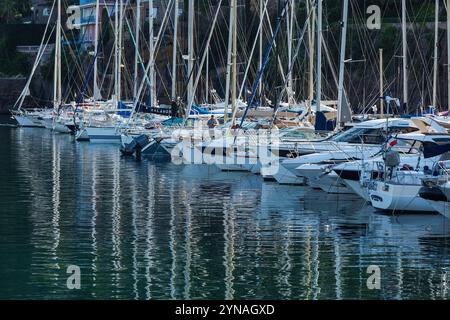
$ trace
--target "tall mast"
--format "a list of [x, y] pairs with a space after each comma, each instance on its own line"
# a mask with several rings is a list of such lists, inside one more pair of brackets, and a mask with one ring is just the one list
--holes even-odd
[[450, 0], [447, 0], [447, 45], [448, 55], [447, 53], [448, 59], [447, 64], [448, 82], [447, 80], [448, 88], [448, 108], [450, 111]]
[[171, 94], [172, 100], [176, 100], [177, 96], [176, 92], [177, 70], [177, 46], [178, 42], [177, 39], [178, 31], [179, 9], [179, 1], [175, 0], [174, 9], [174, 28], [173, 32], [174, 36], [173, 43], [172, 69], [172, 83]]
[[136, 13], [135, 18], [136, 16], [135, 41], [135, 51], [134, 72], [133, 94], [133, 99], [137, 99], [138, 83], [139, 64], [140, 44], [141, 12], [141, 0], [136, 0]]
[[438, 46], [439, 38], [438, 40], [439, 26], [439, 0], [435, 0], [435, 31], [434, 52], [434, 63], [433, 84], [433, 92], [432, 103], [433, 107], [437, 107], [437, 90], [438, 68]]
[[124, 13], [123, 0], [120, 0], [119, 16], [119, 20], [118, 41], [118, 50], [119, 48], [118, 55], [118, 91], [117, 93], [118, 97], [118, 101], [121, 101], [121, 97], [122, 89], [121, 91], [122, 70], [122, 55], [123, 47], [122, 43], [123, 39], [123, 27]]
[[[288, 70], [291, 70], [293, 62], [292, 59], [293, 37], [294, 14], [295, 12], [295, 4], [294, 0], [290, 0], [290, 9], [288, 5], [287, 20], [287, 25], [288, 47]], [[288, 103], [291, 105], [293, 102], [293, 73], [292, 71], [288, 73], [288, 86], [287, 90], [288, 96]]]
[[233, 36], [232, 69], [232, 73], [231, 94], [232, 111], [234, 115], [236, 107], [237, 83], [237, 0], [232, 0], [233, 23]]
[[155, 75], [155, 59], [154, 52], [155, 54], [154, 41], [154, 17], [153, 12], [154, 6], [153, 0], [149, 0], [149, 49], [150, 69], [149, 71], [150, 75], [149, 74], [150, 81], [150, 96], [151, 100], [150, 102], [152, 107], [156, 106], [156, 98]]
[[99, 30], [100, 6], [99, 1], [101, 0], [96, 0], [95, 17], [95, 28], [94, 33], [95, 31], [94, 40], [94, 58], [95, 56], [93, 75], [93, 96], [94, 100], [98, 100], [101, 99], [101, 95], [100, 90], [98, 86], [98, 52]]
[[61, 84], [61, 0], [57, 0], [57, 16], [56, 29], [55, 50], [54, 73], [54, 109], [56, 109], [60, 106], [62, 101]]
[[316, 111], [320, 111], [321, 101], [321, 66], [322, 62], [321, 59], [322, 43], [321, 38], [322, 40], [322, 0], [318, 0], [317, 3], [317, 57], [316, 86]]
[[345, 98], [346, 100], [344, 89], [344, 80], [346, 45], [347, 34], [348, 12], [348, 0], [344, 0], [343, 9], [343, 15], [342, 28], [341, 41], [340, 58], [340, 62], [338, 92], [338, 108], [337, 123], [339, 128], [343, 121], [342, 117], [344, 105], [343, 104]]
[[[264, 0], [260, 0], [259, 9], [260, 24], [261, 24], [259, 35], [259, 59], [258, 70], [262, 70], [263, 60], [263, 35], [264, 15]], [[259, 85], [259, 97], [261, 98], [263, 86], [263, 82], [261, 81]]]
[[308, 12], [310, 16], [309, 29], [308, 36], [309, 34], [309, 66], [308, 95], [309, 101], [308, 105], [308, 109], [311, 110], [312, 104], [314, 97], [314, 64], [315, 32], [315, 14], [316, 10], [310, 0], [307, 0]]
[[233, 0], [230, 0], [229, 24], [228, 44], [227, 53], [227, 60], [226, 79], [225, 96], [224, 117], [225, 123], [228, 119], [228, 109], [229, 105], [231, 81], [232, 63], [233, 40], [234, 40], [233, 34], [234, 26], [234, 18], [235, 20], [233, 7], [234, 3]]
[[118, 35], [119, 23], [119, 8], [118, 1], [120, 0], [116, 0], [115, 2], [115, 6], [114, 13], [115, 11], [114, 30], [114, 34], [115, 38], [114, 49], [115, 69], [114, 94], [116, 102], [120, 100], [119, 95], [120, 95], [119, 82], [120, 84], [119, 69], [120, 69], [119, 62], [119, 39]]
[[408, 68], [407, 49], [407, 45], [406, 22], [407, 17], [406, 6], [406, 0], [402, 0], [402, 34], [403, 54], [402, 52], [403, 58], [403, 101], [404, 111], [408, 113]]
[[194, 0], [189, 0], [188, 5], [188, 73], [189, 79], [187, 93], [187, 101], [193, 101], [193, 91], [194, 79], [193, 75], [194, 61], [194, 12], [195, 8], [194, 4]]
[[209, 99], [209, 48], [210, 47], [206, 48], [206, 59], [205, 76], [205, 103], [208, 103]]
[[384, 116], [384, 79], [383, 60], [383, 50], [381, 47], [379, 50], [379, 71], [380, 69], [379, 76], [379, 86], [380, 104], [380, 115]]

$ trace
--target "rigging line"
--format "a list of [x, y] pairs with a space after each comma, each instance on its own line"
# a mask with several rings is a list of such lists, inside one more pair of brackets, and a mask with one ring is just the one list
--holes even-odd
[[[76, 114], [78, 110], [78, 106], [82, 101], [84, 97], [84, 92], [87, 86], [93, 71], [95, 62], [100, 51], [100, 48], [97, 48], [97, 52], [95, 52], [94, 58], [92, 63], [91, 63], [87, 74], [78, 98], [76, 99], [76, 103], [75, 110], [73, 114], [73, 118], [75, 124], [76, 122]], [[99, 41], [101, 42], [106, 34], [107, 28], [104, 29]]]
[[[76, 50], [78, 54], [75, 54], [74, 50], [72, 49], [70, 45], [69, 46], [69, 53], [71, 56], [75, 61], [75, 63], [72, 68], [71, 72], [66, 75], [64, 81], [65, 82], [70, 82], [74, 75], [75, 71], [78, 71], [78, 75], [81, 79], [84, 75], [83, 64], [85, 64], [81, 61], [81, 57], [80, 50], [81, 49], [87, 29], [86, 27], [81, 38], [79, 46]], [[66, 66], [69, 67], [70, 66], [69, 61], [67, 55], [65, 51], [63, 51], [63, 55], [66, 63]], [[70, 89], [70, 86], [67, 86], [63, 95], [67, 100]], [[62, 29], [62, 37], [65, 37], [67, 41], [68, 40], [65, 32]], [[92, 13], [89, 18], [88, 22], [89, 24], [91, 17], [92, 19]], [[76, 88], [79, 89], [79, 87]]]
[[[378, 66], [378, 56], [376, 51], [374, 47], [374, 41], [370, 40], [371, 36], [367, 33], [370, 32], [365, 28], [362, 29], [357, 27], [351, 30], [355, 30], [357, 35], [360, 46], [362, 48], [363, 54], [366, 59], [365, 66], [369, 62], [370, 70], [371, 74], [378, 75], [378, 68], [375, 67]], [[358, 6], [353, 4], [353, 0], [351, 3], [354, 14], [354, 19], [358, 24], [358, 21], [363, 21], [362, 24], [364, 24], [364, 18], [363, 14]], [[359, 92], [361, 87], [364, 84], [360, 82], [358, 87], [355, 87], [353, 82], [351, 82], [350, 86], [354, 91]], [[371, 92], [369, 92], [367, 96], [371, 100], [370, 96], [378, 97], [378, 93], [376, 92], [376, 88], [373, 87]], [[372, 107], [370, 106], [364, 106], [364, 110], [367, 107]], [[370, 39], [365, 41], [362, 39]], [[364, 88], [365, 91], [365, 85]]]
[[[157, 42], [160, 40], [163, 30], [165, 30], [165, 27], [170, 10], [171, 4], [173, 4], [173, 0], [170, 0], [170, 2], [166, 9], [157, 37]], [[130, 120], [131, 120], [135, 113], [138, 102], [144, 86], [144, 81], [141, 81], [141, 83], [139, 87], [138, 93], [134, 103], [133, 104], [133, 110], [129, 119]], [[149, 60], [147, 64], [147, 66], [145, 70], [145, 74], [149, 72], [153, 62]]]
[[[289, 0], [285, 0], [285, 3], [282, 10], [281, 15], [277, 19], [277, 23], [276, 28], [271, 41], [268, 46], [265, 56], [263, 60], [263, 64], [260, 69], [256, 80], [254, 84], [253, 89], [241, 120], [240, 125], [240, 129], [242, 126], [248, 113], [249, 108], [252, 106], [257, 90], [262, 75], [269, 60], [270, 55], [272, 48], [280, 30], [282, 20], [286, 14], [288, 3], [289, 5]], [[237, 136], [235, 136], [234, 141], [236, 141]], [[233, 119], [235, 116], [233, 114]]]
[[[36, 58], [34, 62], [33, 67], [31, 73], [23, 90], [21, 94], [14, 104], [12, 108], [14, 110], [19, 103], [19, 107], [16, 110], [20, 112], [23, 103], [27, 92], [28, 92], [31, 81], [34, 75], [34, 73], [44, 53], [50, 39], [51, 35], [55, 29], [54, 25], [49, 35], [47, 41], [44, 47], [43, 46], [45, 39], [50, 23], [50, 19], [48, 19], [41, 41]], [[50, 17], [52, 15], [56, 2], [56, 0], [53, 3], [50, 13]]]
[[[220, 0], [217, 6], [217, 8], [215, 16], [209, 33], [208, 38], [204, 47], [206, 48], [208, 47], [213, 34], [213, 32], [215, 29], [216, 24], [218, 16], [223, 0]], [[197, 75], [197, 77], [194, 84], [193, 90], [195, 93], [200, 77], [201, 73], [206, 57], [207, 50], [205, 50], [203, 54]], [[188, 101], [188, 106], [186, 114], [186, 117], [184, 121], [184, 126], [190, 114], [190, 113], [193, 103], [194, 98], [194, 94], [192, 94], [192, 96], [189, 102]]]
[[[143, 76], [144, 76], [148, 86], [152, 85], [151, 84], [148, 73], [146, 71], [145, 73], [145, 68], [143, 60], [141, 55], [139, 51], [137, 54], [139, 62], [139, 66], [140, 65], [143, 72]], [[133, 32], [128, 19], [126, 19], [126, 21], [132, 42], [135, 48], [135, 50], [136, 50], [140, 51], [136, 48], [136, 40], [133, 34]], [[134, 98], [136, 98], [135, 96]]]
[[[309, 28], [311, 15], [315, 7], [315, 4], [312, 11], [311, 9], [306, 19], [302, 30], [299, 36], [299, 40], [296, 47], [294, 55], [292, 59], [295, 61], [299, 53], [303, 43], [306, 47], [306, 45], [303, 41], [307, 28]], [[275, 108], [273, 112], [273, 115], [270, 128], [271, 127], [272, 128], [277, 116], [277, 113], [283, 96], [283, 92], [287, 86], [286, 87], [288, 80], [289, 82], [289, 76], [292, 72], [295, 64], [291, 64], [290, 68], [288, 70], [288, 74], [287, 72], [285, 82], [282, 88], [283, 88], [280, 92], [276, 102]]]
[[[250, 54], [249, 59], [246, 70], [245, 71], [243, 80], [240, 89], [238, 96], [238, 100], [242, 99], [242, 95], [246, 80], [247, 80], [248, 72], [251, 65], [251, 61], [257, 44], [259, 40], [259, 33], [262, 32], [263, 21], [262, 20], [260, 24], [259, 24], [257, 32], [255, 36], [255, 40], [254, 40], [252, 49]], [[267, 5], [269, 0], [265, 0], [264, 7], [264, 12], [267, 11]]]

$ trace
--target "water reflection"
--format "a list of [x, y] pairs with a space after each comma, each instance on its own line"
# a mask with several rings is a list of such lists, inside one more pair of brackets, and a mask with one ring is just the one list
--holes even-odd
[[[448, 299], [448, 289], [450, 222], [440, 215], [384, 215], [373, 211], [367, 204], [352, 196], [332, 196], [309, 188], [284, 186], [262, 182], [260, 177], [250, 174], [221, 172], [210, 166], [180, 166], [121, 158], [116, 147], [75, 143], [70, 136], [54, 135], [44, 130], [1, 128], [0, 141], [8, 152], [0, 156], [0, 166], [4, 178], [0, 187], [0, 228], [3, 241], [0, 248], [2, 282], [0, 298], [106, 298], [129, 299], [268, 299], [382, 299], [410, 299], [415, 298]], [[69, 291], [66, 286], [66, 267], [72, 264], [79, 265], [82, 271], [82, 290]], [[367, 267], [374, 264], [382, 269], [382, 290], [367, 290]]]

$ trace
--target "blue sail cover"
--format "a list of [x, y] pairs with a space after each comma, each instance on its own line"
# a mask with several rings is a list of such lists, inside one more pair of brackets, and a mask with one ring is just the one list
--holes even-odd
[[424, 142], [423, 145], [423, 153], [425, 158], [429, 158], [437, 156], [445, 153], [450, 151], [450, 144], [444, 144], [440, 145], [432, 142]]
[[122, 102], [119, 102], [118, 105], [118, 109], [123, 109], [128, 111], [120, 111], [116, 113], [124, 118], [129, 118], [131, 115], [131, 111], [132, 107], [129, 106]]
[[325, 115], [324, 113], [319, 111], [320, 112], [316, 112], [315, 129], [317, 131], [333, 131], [335, 127], [336, 124], [334, 120], [328, 120]]
[[193, 115], [198, 114], [202, 115], [217, 114], [224, 114], [220, 112], [218, 112], [210, 111], [206, 109], [202, 108], [194, 103], [192, 104], [191, 113], [189, 114]]

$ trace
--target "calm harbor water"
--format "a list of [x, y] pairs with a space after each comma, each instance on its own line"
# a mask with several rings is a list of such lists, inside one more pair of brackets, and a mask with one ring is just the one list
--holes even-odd
[[[167, 162], [139, 161], [121, 157], [117, 146], [76, 143], [71, 136], [54, 134], [45, 129], [23, 129], [0, 126], [0, 299], [328, 299], [449, 299], [450, 253], [450, 221], [438, 215], [391, 216], [378, 213], [356, 197], [330, 195], [303, 187], [282, 186], [265, 182], [257, 175], [237, 173], [223, 173], [211, 166], [178, 166]], [[66, 286], [68, 265], [78, 265], [81, 269], [81, 290], [69, 290]], [[381, 290], [367, 289], [367, 268], [370, 264], [381, 267]]]

